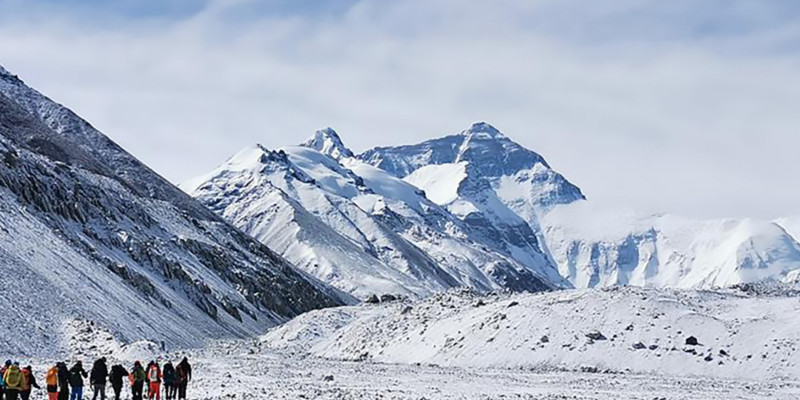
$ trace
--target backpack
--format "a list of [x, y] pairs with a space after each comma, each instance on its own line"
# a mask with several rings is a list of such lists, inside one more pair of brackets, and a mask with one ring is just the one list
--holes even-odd
[[174, 383], [176, 379], [176, 375], [175, 370], [172, 366], [171, 364], [166, 364], [162, 372], [163, 374], [163, 380], [165, 384], [170, 384]]
[[56, 386], [58, 383], [58, 371], [57, 367], [52, 367], [48, 372], [46, 376], [46, 384], [49, 386]]
[[26, 392], [31, 389], [31, 373], [27, 369], [23, 369], [22, 372], [22, 379], [23, 377], [22, 386], [22, 390], [26, 391]]
[[141, 367], [134, 367], [131, 372], [129, 376], [130, 383], [146, 381], [145, 380], [146, 376], [145, 370]]
[[185, 367], [183, 364], [179, 364], [176, 368], [176, 373], [178, 381], [181, 382], [186, 381], [187, 377], [187, 372]]
[[83, 371], [81, 369], [77, 369], [73, 368], [70, 372], [70, 377], [69, 379], [70, 385], [74, 387], [83, 386], [83, 379], [81, 371]]
[[17, 368], [9, 368], [6, 373], [5, 382], [7, 388], [23, 388], [23, 377], [21, 371]]

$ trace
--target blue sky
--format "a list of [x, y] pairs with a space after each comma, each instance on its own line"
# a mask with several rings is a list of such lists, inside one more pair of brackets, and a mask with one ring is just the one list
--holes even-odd
[[458, 131], [478, 120], [487, 120], [519, 142], [539, 152], [598, 204], [700, 216], [754, 216], [767, 218], [800, 213], [797, 159], [800, 93], [800, 4], [792, 0], [620, 0], [604, 2], [569, 0], [506, 0], [465, 2], [461, 0], [201, 1], [122, 0], [114, 1], [0, 0], [0, 63], [38, 89], [73, 109], [175, 183], [205, 172], [242, 147], [258, 142], [271, 148], [298, 143], [322, 126], [333, 126], [353, 150], [413, 142]]

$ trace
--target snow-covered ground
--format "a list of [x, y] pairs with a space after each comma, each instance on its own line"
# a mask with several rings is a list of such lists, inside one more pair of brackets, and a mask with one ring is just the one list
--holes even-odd
[[[605, 371], [611, 373], [632, 373], [750, 379], [800, 378], [800, 330], [800, 298], [786, 295], [755, 295], [736, 289], [725, 291], [687, 291], [626, 287], [620, 288], [560, 291], [542, 294], [501, 294], [485, 297], [467, 292], [449, 291], [416, 303], [399, 301], [377, 306], [366, 305], [315, 311], [303, 315], [269, 332], [261, 339], [266, 347], [293, 351], [297, 353], [346, 360], [368, 360], [391, 363], [418, 363], [469, 368], [555, 369]], [[694, 337], [698, 343], [692, 345], [690, 337]]]
[[469, 399], [671, 399], [796, 399], [800, 394], [800, 386], [795, 382], [740, 380], [699, 377], [675, 377], [645, 374], [611, 374], [584, 372], [477, 368], [471, 369], [425, 365], [383, 364], [364, 362], [333, 361], [315, 358], [302, 358], [284, 353], [249, 354], [238, 349], [231, 349], [229, 353], [220, 349], [217, 354], [205, 354], [196, 359], [193, 367], [201, 373], [192, 390], [203, 394], [193, 398], [202, 399]]
[[[540, 294], [500, 294], [481, 296], [459, 289], [414, 302], [405, 300], [315, 311], [296, 318], [257, 339], [209, 342], [204, 348], [164, 355], [153, 343], [141, 342], [126, 345], [117, 342], [101, 329], [79, 321], [67, 327], [71, 352], [88, 361], [102, 354], [128, 365], [136, 359], [177, 359], [188, 355], [196, 373], [192, 398], [205, 399], [605, 399], [795, 399], [800, 395], [800, 370], [797, 350], [800, 343], [800, 297], [796, 288], [750, 286], [720, 292], [629, 288], [574, 290]], [[697, 338], [697, 345], [686, 344], [689, 337]]]

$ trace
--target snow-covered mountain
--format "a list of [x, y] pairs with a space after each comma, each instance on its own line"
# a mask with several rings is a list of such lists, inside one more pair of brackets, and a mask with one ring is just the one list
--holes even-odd
[[549, 249], [558, 263], [562, 275], [578, 287], [626, 285], [691, 288], [725, 287], [740, 283], [774, 280], [794, 281], [800, 272], [800, 245], [779, 223], [749, 219], [696, 220], [668, 214], [642, 215], [630, 212], [613, 212], [595, 209], [587, 201], [559, 207], [544, 216], [543, 223]]
[[779, 219], [775, 222], [779, 225], [789, 234], [796, 240], [800, 240], [800, 216], [793, 216], [791, 217], [786, 217]]
[[226, 222], [152, 171], [71, 111], [40, 94], [0, 66], [0, 277], [2, 318], [0, 353], [22, 356], [65, 353], [64, 331], [76, 321], [89, 320], [125, 341], [146, 339], [172, 346], [198, 346], [208, 339], [251, 336], [310, 309], [346, 304], [354, 299], [293, 268], [288, 262]]
[[543, 254], [534, 235], [524, 223], [514, 221], [523, 235], [515, 233], [505, 225], [464, 222], [425, 197], [419, 189], [384, 171], [357, 160], [334, 131], [328, 128], [319, 131], [301, 147], [292, 147], [272, 152], [258, 145], [240, 152], [215, 171], [181, 186], [212, 209], [307, 271], [328, 282], [363, 297], [372, 293], [398, 293], [424, 295], [454, 286], [469, 286], [483, 290], [504, 287], [520, 290], [538, 290], [568, 286]]
[[[362, 297], [375, 293], [422, 295], [457, 286], [468, 286], [483, 290], [502, 288], [536, 291], [569, 286], [542, 254], [533, 235], [528, 243], [516, 235], [512, 239], [519, 245], [508, 250], [493, 243], [506, 240], [500, 230], [493, 227], [480, 229], [455, 217], [451, 213], [427, 199], [422, 191], [407, 182], [349, 156], [353, 154], [331, 128], [320, 131], [302, 146], [272, 151], [258, 145], [242, 151], [211, 173], [180, 186], [229, 221], [258, 239], [301, 268], [327, 282]], [[513, 252], [527, 252], [523, 257]]]
[[579, 189], [551, 167], [542, 156], [515, 143], [491, 125], [480, 122], [459, 133], [413, 145], [376, 148], [355, 156], [331, 128], [322, 129], [301, 146], [271, 151], [258, 146], [245, 150], [211, 173], [182, 186], [216, 212], [313, 275], [357, 295], [388, 292], [424, 295], [454, 286], [469, 286], [483, 290], [501, 287], [532, 291], [552, 288], [627, 285], [691, 288], [723, 287], [739, 283], [766, 280], [795, 281], [800, 273], [799, 223], [790, 217], [779, 221], [733, 220], [700, 221], [669, 215], [643, 215], [595, 210]]
[[435, 177], [448, 178], [455, 174], [462, 177], [456, 184], [449, 187], [457, 192], [438, 196], [457, 215], [464, 217], [472, 213], [481, 212], [489, 213], [486, 218], [514, 218], [501, 210], [484, 208], [488, 206], [502, 207], [494, 203], [498, 200], [525, 222], [535, 226], [536, 213], [550, 209], [558, 204], [567, 204], [585, 198], [579, 189], [551, 168], [542, 156], [514, 142], [492, 126], [484, 122], [474, 123], [469, 129], [458, 134], [428, 141], [416, 145], [376, 148], [362, 153], [357, 157], [400, 178], [405, 178], [423, 185], [423, 189], [432, 189], [440, 181]]
[[627, 285], [692, 288], [722, 287], [744, 282], [767, 280], [795, 281], [800, 273], [800, 245], [790, 233], [799, 231], [797, 219], [788, 218], [775, 222], [751, 220], [694, 220], [671, 215], [642, 215], [617, 211], [597, 210], [585, 199], [580, 190], [551, 168], [541, 156], [518, 145], [488, 124], [478, 123], [460, 134], [432, 140], [416, 145], [372, 149], [357, 157], [379, 167], [425, 190], [428, 198], [444, 206], [456, 216], [468, 222], [477, 218], [499, 225], [503, 221], [523, 221], [533, 231], [561, 275], [576, 287]]

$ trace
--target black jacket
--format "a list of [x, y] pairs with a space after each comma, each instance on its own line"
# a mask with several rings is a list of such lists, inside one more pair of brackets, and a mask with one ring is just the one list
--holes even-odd
[[187, 382], [192, 380], [192, 374], [191, 367], [186, 358], [184, 358], [178, 365], [176, 368], [176, 374], [179, 382]]
[[90, 378], [90, 382], [94, 385], [105, 385], [107, 381], [108, 375], [108, 369], [106, 364], [105, 359], [101, 358], [95, 362], [91, 371]]
[[177, 381], [176, 371], [172, 364], [168, 362], [164, 366], [162, 372], [163, 379], [163, 383], [168, 386], [174, 385]]
[[84, 379], [88, 376], [87, 372], [83, 369], [82, 364], [78, 363], [71, 368], [69, 372], [69, 383], [71, 387], [84, 387]]
[[59, 387], [63, 390], [69, 388], [70, 376], [69, 370], [67, 369], [66, 365], [62, 363], [58, 365], [58, 379]]
[[112, 386], [121, 387], [123, 384], [123, 379], [129, 375], [128, 371], [120, 365], [113, 365], [109, 377]]

